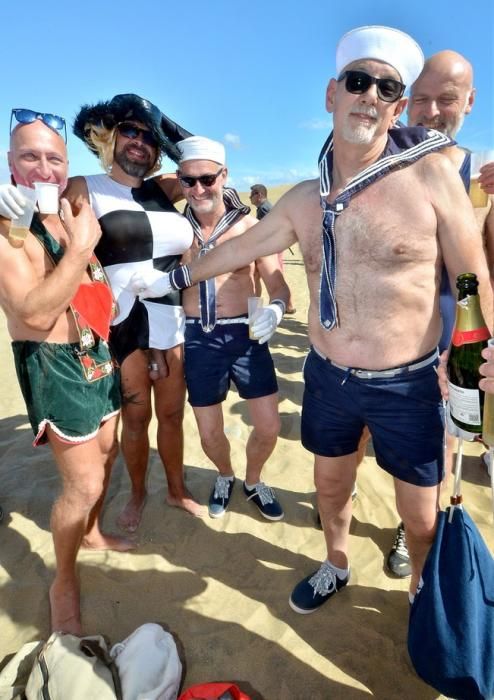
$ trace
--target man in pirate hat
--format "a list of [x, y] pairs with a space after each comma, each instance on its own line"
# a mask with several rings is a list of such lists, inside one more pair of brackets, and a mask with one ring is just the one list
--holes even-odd
[[[268, 256], [220, 277], [196, 285], [184, 291], [183, 302], [186, 319], [185, 348], [185, 373], [189, 402], [193, 408], [204, 450], [219, 471], [210, 494], [208, 505], [209, 515], [214, 518], [222, 517], [227, 510], [235, 481], [235, 476], [230, 457], [230, 444], [224, 430], [222, 402], [226, 399], [231, 380], [246, 404], [253, 427], [246, 444], [246, 472], [243, 490], [246, 497], [267, 520], [275, 521], [283, 518], [283, 511], [273, 489], [261, 481], [261, 472], [275, 447], [280, 427], [278, 407], [278, 388], [273, 361], [267, 343], [281, 321], [289, 296], [289, 289], [284, 280], [277, 256]], [[189, 262], [245, 232], [257, 222], [247, 206], [243, 205], [234, 189], [225, 185], [227, 177], [226, 156], [223, 144], [202, 136], [192, 136], [177, 143], [180, 153], [178, 177], [187, 205], [184, 213], [194, 229], [194, 242], [182, 261]], [[250, 339], [247, 321], [248, 297], [254, 296], [259, 280], [263, 281], [271, 301], [260, 313], [253, 330], [262, 327], [261, 342]]]
[[[68, 201], [61, 199], [62, 214], [35, 214], [24, 241], [10, 235], [10, 222], [0, 221], [0, 259], [3, 271], [0, 282], [0, 303], [7, 317], [17, 373], [37, 445], [47, 443], [51, 447], [62, 481], [62, 490], [53, 507], [50, 521], [56, 557], [56, 574], [50, 589], [51, 629], [81, 634], [80, 593], [75, 564], [79, 548], [128, 550], [135, 546], [127, 540], [106, 535], [99, 530], [98, 519], [113, 462], [118, 450], [116, 432], [120, 401], [119, 379], [107, 343], [112, 312], [112, 296], [102, 269], [93, 253], [101, 234], [99, 225], [88, 204], [83, 202], [72, 209]], [[17, 122], [10, 139], [9, 165], [14, 183], [32, 189], [36, 181], [54, 183], [62, 193], [66, 186], [68, 161], [64, 139], [65, 121], [62, 117], [29, 109], [13, 109], [11, 123]]]
[[136, 280], [140, 296], [149, 298], [235, 269], [258, 257], [281, 251], [298, 240], [305, 262], [310, 296], [309, 319], [310, 350], [304, 368], [305, 387], [301, 428], [303, 445], [314, 454], [318, 502], [327, 548], [327, 558], [317, 570], [300, 581], [290, 596], [291, 609], [304, 614], [315, 611], [349, 582], [348, 541], [352, 514], [351, 494], [356, 474], [357, 448], [364, 424], [370, 428], [378, 464], [394, 477], [397, 505], [406, 529], [412, 567], [410, 601], [414, 595], [436, 528], [438, 489], [443, 473], [443, 440], [442, 403], [435, 370], [441, 326], [437, 282], [444, 261], [453, 287], [457, 275], [467, 269], [478, 274], [484, 314], [489, 326], [492, 322], [492, 301], [487, 267], [473, 211], [456, 167], [438, 152], [453, 142], [445, 135], [422, 127], [394, 128], [407, 103], [404, 92], [417, 78], [423, 66], [423, 53], [412, 37], [391, 27], [371, 26], [351, 30], [337, 44], [335, 77], [328, 82], [325, 107], [333, 114], [333, 131], [324, 145], [320, 159], [320, 179], [301, 183], [281, 198], [265, 218], [244, 235], [172, 273]]
[[[83, 199], [90, 202], [101, 226], [102, 235], [96, 252], [108, 276], [118, 307], [118, 312], [111, 329], [110, 342], [112, 350], [121, 368], [122, 394], [122, 424], [121, 446], [130, 476], [132, 488], [131, 498], [119, 517], [119, 525], [130, 532], [138, 528], [146, 496], [146, 475], [149, 451], [148, 428], [152, 413], [152, 393], [158, 425], [157, 443], [168, 481], [167, 502], [199, 516], [203, 512], [185, 486], [183, 472], [183, 417], [185, 394], [183, 366], [184, 315], [178, 292], [148, 302], [137, 299], [127, 287], [129, 278], [137, 270], [171, 270], [178, 266], [182, 253], [191, 246], [193, 234], [189, 223], [172, 205], [181, 195], [175, 175], [150, 177], [160, 169], [163, 154], [176, 161], [178, 153], [174, 142], [191, 135], [169, 119], [151, 102], [135, 94], [120, 94], [105, 102], [82, 107], [74, 122], [73, 130], [99, 158], [106, 173], [71, 179], [67, 193], [69, 200]], [[151, 347], [165, 352], [149, 354]]]

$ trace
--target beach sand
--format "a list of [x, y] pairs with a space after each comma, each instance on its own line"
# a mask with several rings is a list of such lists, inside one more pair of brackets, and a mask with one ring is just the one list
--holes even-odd
[[[352, 575], [350, 584], [321, 610], [306, 616], [295, 614], [287, 604], [293, 585], [316, 568], [325, 556], [323, 536], [315, 523], [312, 457], [300, 446], [300, 410], [303, 386], [301, 369], [307, 349], [307, 291], [302, 260], [296, 245], [293, 256], [285, 251], [286, 273], [297, 309], [296, 315], [286, 317], [270, 344], [280, 384], [281, 437], [264, 471], [264, 480], [275, 488], [287, 514], [282, 522], [267, 522], [243, 496], [241, 480], [245, 469], [244, 449], [249, 430], [245, 405], [233, 390], [225, 405], [225, 422], [238, 478], [228, 513], [222, 519], [196, 518], [164, 504], [166, 488], [163, 470], [156, 449], [156, 423], [151, 424], [151, 454], [149, 468], [149, 496], [138, 538], [138, 551], [123, 554], [80, 552], [79, 565], [82, 593], [82, 615], [85, 632], [106, 634], [112, 643], [119, 642], [144, 622], [162, 622], [179, 637], [184, 647], [187, 666], [185, 685], [215, 680], [236, 680], [254, 698], [268, 700], [358, 700], [371, 696], [383, 700], [434, 699], [439, 694], [417, 678], [409, 662], [406, 645], [408, 604], [407, 581], [390, 577], [384, 570], [385, 558], [394, 538], [397, 522], [391, 478], [376, 466], [371, 446], [358, 475], [358, 497], [353, 506], [350, 548]], [[53, 575], [54, 557], [49, 527], [50, 508], [60, 486], [49, 448], [32, 448], [32, 435], [16, 379], [3, 317], [0, 329], [0, 501], [6, 516], [0, 527], [0, 659], [5, 660], [29, 640], [46, 639], [49, 633], [48, 587]], [[492, 550], [494, 542], [488, 473], [480, 461], [481, 446], [468, 444], [464, 461], [464, 502]], [[216, 473], [201, 449], [192, 412], [187, 406], [185, 422], [185, 458], [187, 483], [195, 496], [205, 505]], [[104, 528], [116, 531], [115, 520], [128, 498], [129, 481], [120, 456], [114, 469], [104, 513]]]

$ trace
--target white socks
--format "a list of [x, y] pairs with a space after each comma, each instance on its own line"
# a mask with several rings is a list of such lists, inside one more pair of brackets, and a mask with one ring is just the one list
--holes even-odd
[[336, 574], [339, 579], [342, 580], [346, 579], [349, 575], [350, 571], [350, 568], [346, 568], [344, 569], [337, 567], [328, 560], [327, 561], [327, 562], [331, 568]]

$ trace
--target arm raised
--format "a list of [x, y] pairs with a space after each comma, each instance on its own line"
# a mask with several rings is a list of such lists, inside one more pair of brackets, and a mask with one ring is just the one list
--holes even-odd
[[13, 249], [6, 238], [7, 226], [1, 226], [5, 236], [0, 236], [0, 261], [3, 271], [0, 281], [0, 301], [9, 316], [15, 317], [31, 328], [42, 331], [48, 331], [54, 326], [61, 314], [65, 313], [81, 282], [95, 246], [101, 234], [99, 225], [88, 203], [81, 201], [78, 209], [73, 213], [69, 202], [63, 199], [61, 202], [64, 220], [63, 224], [68, 240], [64, 256], [58, 265], [45, 278], [41, 279], [25, 249]]

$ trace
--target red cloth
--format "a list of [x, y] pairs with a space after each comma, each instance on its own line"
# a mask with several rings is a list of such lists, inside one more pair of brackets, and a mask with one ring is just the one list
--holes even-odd
[[195, 685], [187, 689], [179, 696], [178, 700], [218, 700], [224, 693], [229, 692], [235, 700], [251, 700], [249, 696], [242, 692], [236, 685], [229, 682], [215, 682]]
[[82, 318], [98, 336], [108, 341], [113, 302], [111, 290], [105, 283], [94, 281], [89, 284], [84, 283], [80, 285], [74, 297], [71, 302], [71, 306], [77, 311]]

